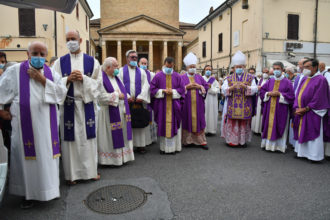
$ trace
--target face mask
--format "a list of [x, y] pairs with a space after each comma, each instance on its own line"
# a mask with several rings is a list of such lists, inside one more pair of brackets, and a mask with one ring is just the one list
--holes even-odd
[[237, 68], [236, 70], [236, 74], [240, 75], [245, 71], [241, 68]]
[[171, 68], [165, 67], [163, 70], [163, 72], [167, 74], [171, 74], [173, 70], [173, 68]]
[[264, 79], [268, 79], [269, 77], [270, 76], [266, 73], [264, 73], [262, 74], [263, 78]]
[[211, 76], [211, 72], [212, 71], [208, 70], [206, 71], [205, 72], [206, 77], [207, 76]]
[[288, 78], [289, 78], [289, 74], [287, 73], [285, 73], [285, 77]]
[[6, 64], [0, 64], [0, 69], [3, 69], [5, 65]]
[[140, 68], [144, 70], [147, 70], [147, 66], [145, 65], [140, 65]]
[[301, 73], [300, 67], [298, 65], [297, 70], [298, 71], [296, 72]]
[[119, 73], [119, 69], [115, 69], [114, 72], [114, 76], [117, 76]]
[[67, 43], [67, 47], [69, 50], [69, 51], [73, 53], [74, 52], [78, 51], [80, 47], [79, 42], [75, 40], [76, 41], [68, 41]]
[[45, 62], [45, 58], [43, 57], [32, 56], [31, 59], [30, 63], [32, 67], [37, 68], [35, 69], [39, 69], [43, 68], [43, 66]]
[[190, 73], [195, 74], [196, 72], [196, 68], [191, 68], [187, 71]]
[[276, 77], [274, 75], [270, 75], [269, 78], [270, 79], [272, 79]]
[[274, 74], [276, 78], [280, 78], [282, 74], [283, 73], [279, 70], [274, 70]]
[[303, 71], [303, 75], [308, 77], [309, 76], [311, 75], [311, 70], [307, 69], [304, 69]]
[[129, 64], [134, 67], [138, 66], [137, 65], [137, 61], [130, 61]]

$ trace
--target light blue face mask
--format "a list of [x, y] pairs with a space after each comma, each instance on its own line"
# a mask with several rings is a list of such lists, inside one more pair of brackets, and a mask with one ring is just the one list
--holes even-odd
[[0, 64], [0, 69], [4, 69], [5, 64]]
[[166, 74], [171, 74], [173, 70], [173, 68], [170, 68], [166, 67], [165, 66], [164, 71]]
[[39, 69], [43, 68], [44, 63], [45, 65], [45, 60], [47, 60], [43, 57], [33, 56], [32, 55], [30, 63], [32, 66], [33, 67], [37, 69]]
[[240, 75], [244, 72], [243, 68], [237, 68], [236, 70], [236, 74]]
[[138, 66], [137, 65], [137, 61], [130, 61], [130, 63], [129, 64], [134, 67]]
[[147, 70], [147, 66], [145, 65], [140, 65], [140, 68], [144, 70]]
[[274, 75], [270, 75], [269, 78], [270, 79], [275, 78], [275, 76]]
[[285, 77], [288, 78], [289, 78], [289, 74], [287, 73], [285, 73]]
[[117, 76], [119, 73], [119, 69], [115, 69], [114, 72], [114, 76]]
[[211, 72], [212, 73], [210, 70], [206, 70], [208, 71], [205, 71], [205, 75], [207, 76], [211, 76]]
[[282, 71], [278, 70], [274, 70], [274, 74], [276, 78], [280, 78], [282, 74]]

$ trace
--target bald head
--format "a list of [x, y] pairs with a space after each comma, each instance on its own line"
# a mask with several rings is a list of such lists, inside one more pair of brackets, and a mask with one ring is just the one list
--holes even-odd
[[28, 47], [28, 51], [27, 53], [30, 60], [31, 56], [35, 56], [46, 57], [48, 53], [48, 49], [46, 44], [42, 42], [38, 41], [34, 41], [30, 43]]
[[80, 40], [80, 35], [78, 31], [76, 30], [71, 30], [66, 33], [66, 38], [67, 42], [71, 40]]
[[320, 72], [323, 72], [324, 71], [326, 66], [324, 62], [320, 62], [319, 64], [319, 68]]
[[303, 63], [308, 59], [304, 58], [300, 60], [299, 59], [298, 66], [298, 72], [301, 73], [303, 72]]
[[140, 67], [141, 65], [148, 66], [148, 60], [145, 58], [141, 58], [139, 62]]

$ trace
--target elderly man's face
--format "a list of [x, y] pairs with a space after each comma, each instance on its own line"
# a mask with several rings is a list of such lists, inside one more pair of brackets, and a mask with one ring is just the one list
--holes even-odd
[[47, 54], [47, 49], [43, 44], [39, 43], [34, 43], [32, 46], [31, 44], [30, 51], [28, 51], [28, 57], [30, 60], [32, 56], [41, 57], [42, 57], [46, 58]]
[[320, 73], [321, 71], [322, 73], [325, 69], [325, 64], [324, 63], [320, 63], [319, 66]]
[[108, 68], [109, 73], [113, 74], [115, 69], [118, 69], [118, 64], [117, 60], [115, 60], [112, 62], [112, 66], [110, 67], [109, 65]]
[[82, 40], [81, 38], [80, 40], [78, 34], [74, 31], [69, 31], [66, 35], [66, 42], [73, 41], [78, 41], [80, 44]]
[[137, 53], [130, 53], [127, 58], [128, 63], [131, 61], [137, 61], [138, 59]]

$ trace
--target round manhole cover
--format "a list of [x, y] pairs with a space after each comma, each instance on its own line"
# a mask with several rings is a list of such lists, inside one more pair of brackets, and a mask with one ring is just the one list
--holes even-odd
[[100, 188], [88, 195], [87, 199], [85, 203], [87, 207], [96, 212], [106, 214], [120, 214], [129, 212], [134, 210], [144, 205], [147, 200], [147, 193], [143, 190], [137, 187], [129, 185], [113, 185]]

